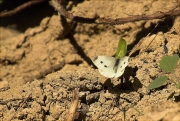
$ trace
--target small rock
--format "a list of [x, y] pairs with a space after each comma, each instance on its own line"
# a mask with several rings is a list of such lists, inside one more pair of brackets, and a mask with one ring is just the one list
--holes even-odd
[[0, 81], [0, 92], [3, 91], [5, 91], [9, 89], [10, 88], [9, 85], [8, 81]]

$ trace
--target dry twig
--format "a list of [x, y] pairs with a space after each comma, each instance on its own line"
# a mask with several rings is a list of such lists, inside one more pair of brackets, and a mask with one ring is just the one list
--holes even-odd
[[46, 1], [44, 0], [33, 0], [28, 2], [27, 2], [23, 4], [12, 10], [3, 12], [0, 13], [0, 18], [8, 16], [10, 16], [17, 13], [22, 10], [34, 4], [40, 3]]
[[123, 18], [118, 18], [114, 19], [108, 18], [110, 19], [102, 18], [97, 17], [99, 16], [92, 18], [87, 18], [76, 16], [72, 16], [74, 15], [70, 13], [60, 4], [59, 4], [57, 0], [52, 0], [50, 3], [60, 14], [66, 18], [70, 19], [71, 20], [83, 23], [90, 23], [107, 24], [113, 24], [111, 25], [119, 24], [123, 24], [129, 22], [133, 22], [141, 20], [145, 20], [160, 19], [166, 17], [170, 17], [179, 16], [180, 14], [180, 9], [176, 10], [174, 10], [174, 9], [167, 12], [158, 12], [154, 14], [150, 15], [134, 15], [129, 17]]

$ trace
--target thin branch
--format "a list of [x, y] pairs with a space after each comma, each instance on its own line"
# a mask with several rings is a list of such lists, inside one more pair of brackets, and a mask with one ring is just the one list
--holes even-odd
[[27, 2], [23, 4], [12, 10], [3, 12], [0, 13], [0, 18], [8, 16], [10, 16], [17, 13], [22, 10], [34, 4], [40, 3], [46, 1], [44, 0], [33, 0], [28, 2]]
[[70, 19], [70, 20], [74, 19], [74, 17], [71, 13], [67, 13], [69, 12], [63, 7], [65, 6], [62, 6], [57, 0], [53, 0], [50, 2], [50, 6], [51, 4], [57, 11], [61, 13], [61, 15], [62, 15], [66, 18]]
[[171, 10], [167, 12], [160, 12], [150, 15], [134, 15], [130, 17], [123, 18], [111, 19], [100, 18], [96, 20], [97, 23], [106, 24], [123, 24], [129, 22], [133, 22], [141, 20], [145, 20], [160, 19], [166, 17], [170, 17], [179, 16], [180, 14], [180, 10]]
[[76, 16], [75, 16], [71, 13], [70, 13], [60, 4], [59, 4], [57, 0], [52, 0], [50, 3], [60, 14], [66, 18], [70, 19], [71, 20], [83, 23], [90, 23], [107, 24], [113, 24], [111, 25], [119, 24], [123, 24], [129, 22], [133, 22], [141, 20], [145, 20], [160, 19], [165, 17], [169, 17], [180, 16], [180, 9], [178, 10], [171, 10], [167, 12], [158, 12], [154, 14], [150, 15], [134, 15], [129, 17], [123, 18], [112, 19], [100, 18], [97, 16], [96, 16], [93, 18], [87, 18]]
[[91, 18], [86, 18], [77, 16], [73, 16], [73, 14], [68, 12], [61, 4], [59, 4], [57, 0], [52, 0], [51, 2], [50, 0], [50, 5], [52, 5], [60, 14], [66, 18], [67, 18], [74, 21], [85, 23], [95, 23], [95, 20], [99, 17]]

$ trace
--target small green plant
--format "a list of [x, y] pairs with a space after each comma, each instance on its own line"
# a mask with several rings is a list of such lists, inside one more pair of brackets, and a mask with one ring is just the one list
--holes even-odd
[[[174, 55], [172, 56], [165, 56], [159, 61], [159, 65], [162, 70], [166, 72], [171, 72], [169, 73], [173, 74], [175, 79], [173, 80], [169, 80], [172, 81], [176, 86], [176, 88], [180, 89], [180, 82], [174, 71], [174, 70], [177, 65], [179, 58], [179, 56], [178, 55]], [[161, 76], [157, 78], [153, 81], [152, 81], [148, 87], [148, 89], [154, 89], [159, 87], [163, 85], [168, 79], [168, 77], [166, 76]]]
[[125, 56], [127, 51], [127, 46], [126, 42], [122, 37], [119, 41], [118, 46], [118, 48], [116, 52], [115, 58], [121, 58]]

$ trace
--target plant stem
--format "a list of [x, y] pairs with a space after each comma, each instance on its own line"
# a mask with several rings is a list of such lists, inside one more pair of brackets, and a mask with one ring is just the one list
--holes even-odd
[[178, 84], [173, 80], [169, 80], [171, 81], [176, 85]]
[[141, 115], [145, 115], [137, 109], [133, 107], [133, 109], [139, 113]]
[[177, 76], [176, 75], [174, 71], [173, 72], [173, 73], [176, 79], [176, 81], [180, 83], [180, 81], [179, 81]]

